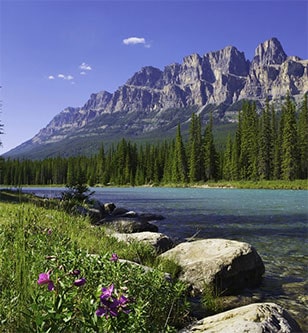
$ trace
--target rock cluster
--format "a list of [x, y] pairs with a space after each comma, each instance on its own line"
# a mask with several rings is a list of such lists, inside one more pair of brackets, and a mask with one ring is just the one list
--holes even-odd
[[[161, 257], [174, 260], [182, 269], [179, 278], [190, 286], [193, 295], [202, 294], [204, 288], [209, 285], [214, 286], [216, 291], [225, 295], [237, 293], [246, 288], [254, 287], [260, 284], [265, 270], [263, 262], [256, 250], [249, 244], [242, 242], [224, 239], [204, 239], [181, 243], [177, 245], [167, 236], [158, 232], [157, 226], [148, 222], [164, 218], [154, 214], [146, 214], [140, 215], [135, 212], [120, 208], [111, 203], [102, 205], [98, 201], [94, 205], [96, 214], [92, 215], [92, 222], [96, 225], [104, 225], [111, 236], [120, 241], [129, 242], [133, 241], [144, 242], [153, 246]], [[218, 333], [264, 333], [268, 332], [275, 333], [293, 333], [302, 332], [298, 324], [285, 309], [273, 303], [256, 303], [240, 307], [198, 320], [189, 326], [179, 331], [179, 333], [201, 333], [205, 332]], [[144, 267], [145, 271], [151, 268]]]

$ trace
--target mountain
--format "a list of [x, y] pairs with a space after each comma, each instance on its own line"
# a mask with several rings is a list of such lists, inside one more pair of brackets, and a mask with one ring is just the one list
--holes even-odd
[[169, 65], [162, 70], [149, 66], [143, 68], [129, 79], [113, 93], [102, 91], [91, 95], [89, 100], [81, 107], [68, 107], [52, 119], [50, 123], [31, 139], [3, 155], [5, 157], [14, 157], [41, 158], [60, 155], [65, 156], [81, 154], [89, 154], [97, 150], [101, 143], [114, 141], [124, 137], [143, 140], [164, 137], [173, 132], [178, 123], [187, 123], [193, 111], [199, 114], [204, 122], [208, 119], [209, 112], [213, 112], [215, 122], [226, 123], [236, 121], [237, 113], [244, 99], [255, 100], [259, 106], [264, 105], [266, 98], [274, 102], [280, 102], [288, 92], [298, 101], [308, 90], [308, 60], [303, 60], [295, 56], [287, 56], [280, 43], [275, 37], [257, 46], [254, 58], [250, 61], [246, 59], [244, 53], [233, 46], [228, 46], [221, 50], [207, 53], [202, 56], [195, 54], [184, 57], [183, 62]]

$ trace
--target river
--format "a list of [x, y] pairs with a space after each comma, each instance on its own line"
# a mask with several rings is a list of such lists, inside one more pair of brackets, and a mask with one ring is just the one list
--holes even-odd
[[[308, 191], [278, 190], [264, 190], [197, 188], [150, 188], [146, 187], [126, 188], [94, 188], [94, 197], [103, 202], [113, 202], [119, 207], [123, 207], [141, 213], [152, 213], [164, 215], [165, 219], [154, 223], [159, 227], [159, 231], [169, 236], [177, 242], [185, 241], [185, 239], [194, 236], [198, 239], [205, 238], [224, 238], [247, 242], [254, 246], [260, 255], [265, 265], [266, 270], [262, 285], [252, 292], [264, 301], [274, 302], [286, 308], [300, 324], [305, 332], [308, 332], [307, 310], [308, 306], [308, 246]], [[44, 196], [58, 196], [64, 188], [25, 188], [24, 191]]]

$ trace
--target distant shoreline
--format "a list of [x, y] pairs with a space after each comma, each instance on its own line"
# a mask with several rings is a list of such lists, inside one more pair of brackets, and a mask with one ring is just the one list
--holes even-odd
[[[277, 181], [273, 180], [265, 181], [225, 181], [202, 183], [197, 183], [193, 184], [187, 183], [178, 184], [174, 183], [162, 184], [147, 184], [135, 186], [129, 184], [125, 185], [107, 184], [109, 185], [96, 184], [90, 188], [105, 188], [116, 187], [120, 188], [129, 187], [158, 187], [164, 188], [168, 187], [175, 188], [189, 188], [212, 189], [254, 189], [287, 190], [308, 190], [308, 181], [306, 178], [305, 180], [283, 181], [279, 180]], [[17, 186], [15, 185], [5, 185], [1, 184], [0, 189], [12, 189], [17, 190], [19, 189], [35, 187], [40, 188], [63, 188], [67, 187], [63, 184], [43, 185], [25, 185], [25, 184]]]

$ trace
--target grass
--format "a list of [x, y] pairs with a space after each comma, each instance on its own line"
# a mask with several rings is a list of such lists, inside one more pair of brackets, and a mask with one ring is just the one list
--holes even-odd
[[232, 187], [240, 189], [269, 189], [292, 190], [307, 190], [308, 188], [308, 181], [307, 179], [305, 180], [284, 181], [282, 180], [272, 180], [250, 181], [234, 181], [228, 182], [220, 181], [216, 183], [210, 183], [209, 186], [216, 186], [214, 185], [221, 187]]
[[183, 188], [187, 187], [214, 188], [226, 188], [249, 189], [268, 189], [291, 190], [308, 190], [308, 179], [304, 180], [285, 181], [281, 180], [271, 180], [249, 181], [225, 181], [221, 180], [216, 182], [212, 181], [206, 182], [207, 183], [202, 182], [194, 183], [181, 183], [183, 184], [177, 183], [178, 184], [172, 183], [167, 183], [162, 186], [167, 187], [174, 187]]
[[[185, 324], [188, 314], [188, 304], [186, 300], [186, 286], [175, 279], [171, 281], [166, 278], [163, 271], [169, 268], [175, 276], [177, 268], [171, 263], [158, 260], [152, 247], [138, 243], [124, 244], [106, 235], [103, 227], [92, 227], [87, 217], [72, 216], [59, 209], [42, 207], [25, 201], [31, 201], [32, 197], [2, 193], [0, 205], [0, 319], [2, 331], [7, 333], [26, 332], [138, 332], [174, 332]], [[127, 304], [118, 307], [117, 317], [109, 315], [107, 319], [96, 316], [96, 310], [103, 306], [100, 300], [102, 289], [114, 284], [114, 293], [108, 301], [110, 305], [114, 299], [128, 299]], [[146, 273], [141, 267], [127, 263], [109, 261], [113, 253], [117, 253], [118, 257], [136, 261], [156, 268]], [[38, 285], [38, 278], [40, 273], [49, 273], [55, 289], [49, 292], [46, 285]], [[81, 277], [86, 279], [86, 283], [79, 287], [74, 285], [74, 281]], [[78, 277], [73, 275], [77, 268], [80, 272]], [[22, 200], [17, 202], [16, 195]], [[129, 313], [124, 312], [126, 305]]]
[[[40, 198], [17, 191], [1, 191], [0, 192], [0, 320], [1, 330], [6, 333], [27, 332], [45, 333], [62, 332], [100, 333], [107, 332], [175, 332], [189, 321], [189, 306], [186, 299], [187, 287], [176, 279], [180, 269], [173, 261], [163, 261], [159, 259], [153, 247], [137, 242], [123, 243], [106, 234], [104, 228], [92, 226], [87, 217], [69, 215], [59, 207], [59, 201]], [[195, 186], [250, 188], [291, 189], [307, 189], [307, 180], [297, 180], [293, 182], [273, 181], [247, 182], [226, 182], [195, 184]], [[111, 316], [109, 310], [105, 308], [108, 318], [100, 318], [95, 312], [103, 306], [100, 300], [102, 289], [114, 286], [114, 294], [108, 299], [109, 305], [114, 300], [127, 299], [127, 304], [118, 307], [117, 316]], [[222, 303], [217, 294], [209, 287], [203, 292], [202, 303], [206, 308], [208, 314], [222, 311]], [[113, 262], [109, 260], [114, 252], [118, 257], [155, 268], [147, 273], [140, 267], [124, 262]], [[54, 284], [54, 290], [49, 292], [46, 285], [38, 285], [38, 278], [40, 273], [50, 273], [50, 278]], [[85, 277], [86, 283], [80, 287], [74, 286], [74, 280]], [[167, 280], [164, 272], [172, 273], [172, 280]], [[74, 277], [74, 270], [80, 270], [80, 275]], [[189, 186], [183, 183], [182, 187]]]

